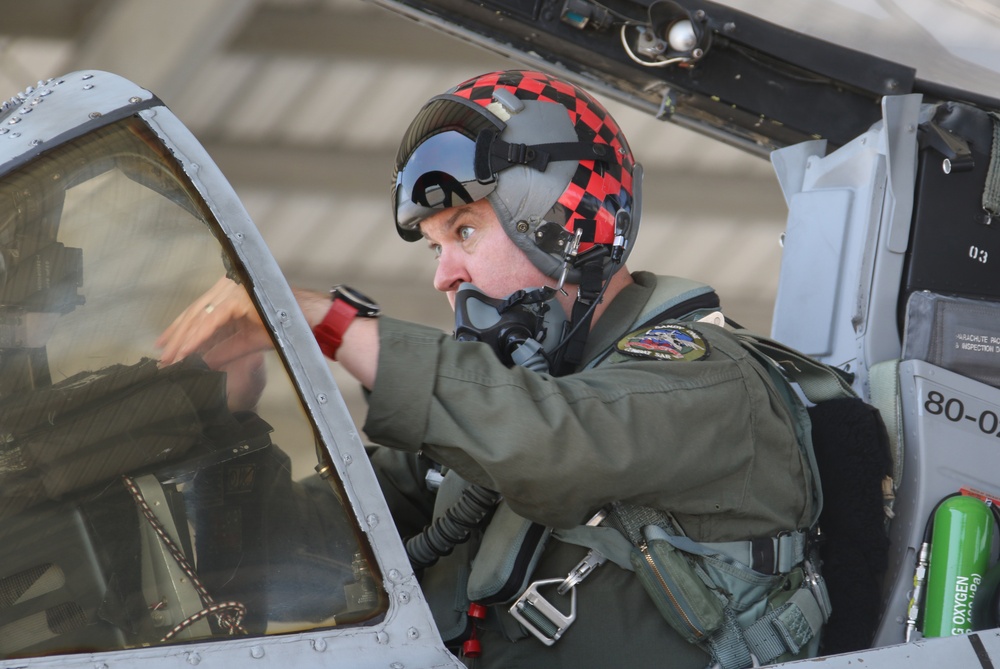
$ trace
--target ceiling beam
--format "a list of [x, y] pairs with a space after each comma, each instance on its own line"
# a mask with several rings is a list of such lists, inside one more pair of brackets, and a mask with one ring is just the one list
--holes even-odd
[[[229, 50], [247, 53], [281, 54], [285, 56], [300, 56], [384, 62], [438, 61], [457, 62], [486, 69], [495, 68], [498, 56], [480, 47], [455, 40], [429, 27], [401, 17], [381, 8], [358, 3], [363, 8], [356, 11], [338, 11], [320, 6], [295, 7], [260, 6], [228, 43]], [[419, 43], [419, 51], [413, 48]]]
[[156, 93], [162, 99], [170, 99], [180, 92], [205, 61], [221, 47], [252, 13], [258, 0], [171, 0], [165, 3], [146, 0], [116, 0], [101, 21], [94, 23], [67, 59], [67, 69], [99, 69], [114, 72]]
[[100, 10], [102, 5], [109, 4], [104, 0], [0, 0], [0, 34], [21, 37], [65, 40], [76, 39], [82, 31], [90, 27], [93, 19]]

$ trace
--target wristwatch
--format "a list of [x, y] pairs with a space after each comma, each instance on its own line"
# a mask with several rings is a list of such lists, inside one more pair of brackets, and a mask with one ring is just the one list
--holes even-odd
[[336, 354], [342, 342], [343, 335], [356, 317], [375, 318], [380, 315], [380, 307], [369, 298], [361, 293], [344, 285], [337, 285], [331, 289], [331, 306], [323, 320], [317, 325], [312, 330], [322, 352], [331, 359], [336, 360]]

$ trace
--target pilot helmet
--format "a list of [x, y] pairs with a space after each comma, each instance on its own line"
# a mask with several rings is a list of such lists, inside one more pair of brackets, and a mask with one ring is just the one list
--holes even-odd
[[[391, 196], [397, 230], [406, 241], [419, 240], [419, 222], [440, 210], [487, 199], [509, 237], [545, 275], [558, 278], [564, 270], [568, 282], [580, 283], [580, 266], [589, 258], [602, 257], [605, 278], [624, 262], [638, 230], [640, 166], [636, 164], [625, 137], [608, 111], [585, 91], [572, 84], [540, 72], [515, 70], [479, 75], [427, 101], [404, 134], [395, 162]], [[566, 251], [578, 241], [579, 245], [567, 271]]]

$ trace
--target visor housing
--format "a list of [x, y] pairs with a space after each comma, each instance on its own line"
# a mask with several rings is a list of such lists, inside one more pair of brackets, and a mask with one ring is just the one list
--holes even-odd
[[431, 99], [421, 110], [406, 132], [396, 158], [391, 196], [397, 231], [407, 242], [420, 239], [419, 222], [438, 211], [474, 202], [484, 198], [496, 189], [495, 173], [485, 182], [476, 178], [476, 139], [483, 130], [501, 131], [506, 127], [504, 123], [475, 103], [452, 95], [441, 95]]

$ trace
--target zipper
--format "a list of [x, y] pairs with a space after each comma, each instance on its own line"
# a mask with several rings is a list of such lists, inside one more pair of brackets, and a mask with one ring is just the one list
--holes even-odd
[[675, 609], [681, 616], [693, 633], [696, 638], [700, 638], [704, 636], [703, 632], [694, 625], [679, 603], [667, 584], [655, 562], [649, 552], [647, 543], [643, 542], [639, 548], [647, 562], [650, 566], [660, 583], [662, 588], [669, 598]]

